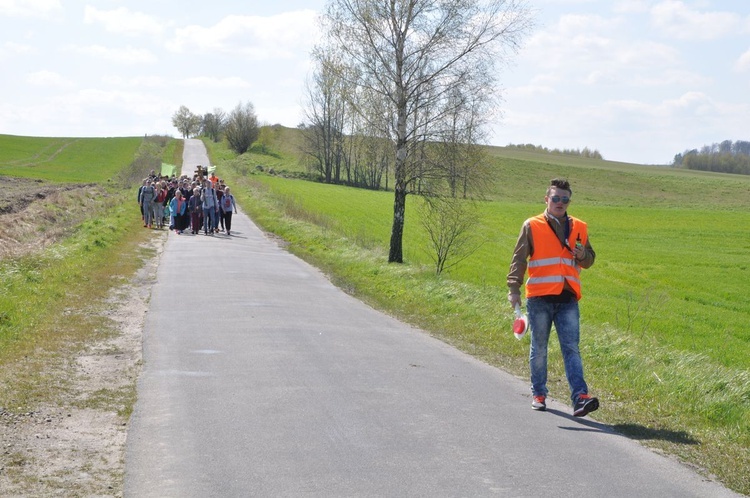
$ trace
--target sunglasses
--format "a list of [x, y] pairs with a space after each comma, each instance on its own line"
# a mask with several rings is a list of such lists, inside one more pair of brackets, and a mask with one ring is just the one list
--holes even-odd
[[570, 198], [566, 196], [561, 197], [555, 195], [548, 198], [554, 203], [562, 202], [563, 204], [567, 204], [570, 202]]

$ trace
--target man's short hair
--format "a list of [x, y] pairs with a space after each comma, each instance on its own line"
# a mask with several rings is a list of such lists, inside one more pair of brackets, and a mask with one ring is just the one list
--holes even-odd
[[568, 191], [572, 196], [572, 190], [570, 184], [568, 180], [563, 178], [554, 178], [550, 180], [550, 184], [547, 190], [547, 194], [548, 196], [552, 188], [562, 189]]

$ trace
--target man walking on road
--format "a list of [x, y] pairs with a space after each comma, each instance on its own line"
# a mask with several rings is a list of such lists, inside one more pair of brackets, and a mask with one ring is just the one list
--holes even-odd
[[595, 253], [588, 239], [587, 226], [584, 222], [567, 214], [567, 208], [572, 196], [572, 191], [568, 180], [556, 178], [551, 180], [545, 196], [546, 211], [525, 221], [516, 244], [507, 279], [509, 290], [508, 299], [513, 307], [521, 304], [520, 290], [527, 268], [529, 275], [526, 285], [527, 310], [531, 332], [531, 344], [529, 357], [533, 410], [546, 410], [547, 384], [547, 361], [548, 345], [552, 323], [555, 325], [562, 353], [575, 416], [582, 417], [599, 408], [599, 400], [589, 395], [579, 350], [580, 319], [578, 302], [582, 296], [579, 276], [581, 269], [591, 267], [595, 259]]
[[204, 180], [204, 184], [201, 195], [204, 223], [204, 234], [206, 235], [213, 234], [217, 226], [218, 199], [212, 184], [209, 180]]

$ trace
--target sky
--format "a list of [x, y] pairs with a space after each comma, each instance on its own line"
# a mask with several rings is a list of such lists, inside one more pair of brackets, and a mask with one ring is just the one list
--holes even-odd
[[[96, 137], [164, 134], [180, 137], [170, 120], [182, 104], [198, 115], [221, 109], [226, 112], [251, 101], [261, 122], [295, 127], [303, 120], [304, 85], [311, 69], [309, 54], [319, 35], [316, 18], [326, 5], [326, 0], [214, 0], [210, 2], [178, 2], [174, 0], [0, 0], [0, 134], [32, 136]], [[527, 0], [536, 24], [507, 64], [498, 66], [497, 87], [501, 100], [487, 140], [492, 145], [532, 144], [550, 148], [597, 149], [605, 159], [643, 164], [668, 164], [677, 153], [726, 140], [750, 140], [750, 2], [745, 0]]]

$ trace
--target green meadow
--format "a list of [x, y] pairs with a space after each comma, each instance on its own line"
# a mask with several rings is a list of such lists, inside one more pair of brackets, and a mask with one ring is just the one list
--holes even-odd
[[47, 138], [0, 135], [0, 175], [5, 175], [45, 180], [54, 182], [97, 183], [110, 179], [132, 161], [136, 150], [143, 141], [143, 137], [109, 138]]
[[[750, 323], [749, 279], [750, 243], [746, 225], [750, 201], [750, 178], [514, 151], [490, 148], [495, 184], [482, 200], [476, 202], [479, 220], [475, 253], [442, 276], [435, 277], [425, 233], [419, 224], [416, 195], [407, 199], [403, 265], [385, 264], [392, 218], [393, 194], [318, 183], [292, 178], [302, 172], [295, 155], [278, 141], [273, 157], [255, 151], [236, 159], [227, 155], [221, 144], [208, 144], [220, 174], [241, 188], [242, 205], [260, 225], [286, 239], [289, 249], [324, 269], [341, 288], [416, 325], [474, 355], [526, 378], [527, 341], [516, 341], [511, 332], [511, 311], [506, 299], [505, 275], [522, 221], [544, 210], [543, 198], [548, 179], [557, 176], [569, 177], [574, 190], [570, 213], [586, 221], [597, 258], [595, 266], [583, 272], [582, 329], [581, 346], [588, 383], [603, 405], [596, 417], [624, 433], [708, 469], [733, 488], [750, 493]], [[568, 395], [560, 354], [553, 344], [550, 368], [552, 396], [566, 402]], [[257, 165], [289, 173], [287, 177], [262, 173]]]
[[[586, 286], [584, 319], [593, 324], [609, 324], [646, 339], [656, 334], [659, 343], [687, 351], [698, 351], [723, 366], [750, 369], [750, 357], [744, 347], [750, 343], [750, 301], [745, 299], [749, 274], [750, 248], [743, 222], [747, 217], [746, 212], [699, 209], [624, 207], [606, 206], [601, 200], [593, 205], [571, 205], [570, 212], [589, 222], [591, 239], [597, 254], [596, 266], [582, 275]], [[283, 204], [287, 213], [333, 231], [365, 248], [387, 247], [390, 234], [391, 194], [268, 176], [258, 177]], [[480, 203], [481, 239], [478, 250], [449, 273], [449, 278], [473, 285], [502, 287], [516, 238], [524, 219], [543, 210], [542, 201], [545, 183], [540, 180], [536, 188], [541, 193], [540, 202], [533, 204], [505, 203], [498, 201]], [[426, 268], [430, 265], [428, 242], [412, 208], [407, 211], [407, 227], [405, 235], [405, 257], [409, 263]], [[411, 206], [420, 200], [412, 196]]]

